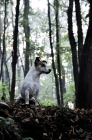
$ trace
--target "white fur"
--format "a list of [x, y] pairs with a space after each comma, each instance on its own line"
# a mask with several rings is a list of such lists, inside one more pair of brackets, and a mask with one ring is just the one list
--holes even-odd
[[29, 100], [33, 97], [35, 97], [36, 104], [39, 96], [40, 86], [40, 76], [42, 73], [46, 73], [46, 74], [50, 73], [51, 70], [47, 67], [45, 62], [41, 62], [44, 63], [45, 67], [42, 67], [38, 62], [38, 64], [36, 67], [35, 64], [33, 65], [27, 74], [22, 85], [20, 93], [22, 94], [20, 95], [16, 98], [16, 101], [19, 101], [22, 97], [25, 101], [25, 104], [29, 104]]

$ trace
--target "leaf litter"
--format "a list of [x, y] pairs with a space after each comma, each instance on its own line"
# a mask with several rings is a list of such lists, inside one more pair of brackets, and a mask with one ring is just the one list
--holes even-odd
[[[7, 104], [11, 107], [9, 109], [7, 108], [5, 109], [3, 114], [6, 115], [1, 117], [9, 118], [13, 119], [15, 122], [15, 124], [13, 126], [14, 130], [19, 132], [23, 138], [28, 137], [34, 138], [32, 139], [35, 140], [83, 140], [81, 139], [86, 140], [92, 139], [92, 110], [78, 109], [72, 110], [68, 108], [64, 108], [64, 107], [61, 108], [57, 106], [49, 106], [37, 105], [39, 106], [31, 105], [20, 105], [13, 102]], [[1, 111], [1, 108], [0, 110]], [[1, 115], [1, 112], [0, 113]]]

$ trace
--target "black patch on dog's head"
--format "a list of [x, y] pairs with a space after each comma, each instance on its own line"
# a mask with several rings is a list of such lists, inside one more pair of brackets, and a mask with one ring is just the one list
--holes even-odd
[[36, 67], [39, 61], [40, 61], [40, 57], [36, 57], [35, 61], [35, 65]]
[[44, 60], [42, 62], [46, 63], [48, 62]]

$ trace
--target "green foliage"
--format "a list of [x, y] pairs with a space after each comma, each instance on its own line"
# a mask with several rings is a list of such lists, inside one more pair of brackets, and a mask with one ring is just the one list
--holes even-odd
[[75, 94], [74, 83], [73, 82], [67, 87], [67, 91], [64, 95], [64, 105], [66, 106], [69, 101], [74, 101], [75, 99]]
[[56, 102], [55, 97], [55, 85], [53, 73], [51, 72], [48, 76], [46, 75], [41, 76], [41, 87], [40, 98], [40, 102], [45, 105], [51, 105], [55, 104], [55, 100]]
[[40, 99], [40, 104], [42, 104], [46, 106], [50, 106], [54, 105], [54, 104], [53, 100], [47, 99], [41, 101]]
[[11, 139], [12, 140], [16, 138], [16, 140], [21, 140], [21, 136], [17, 134], [17, 131], [16, 134], [13, 128], [13, 127], [15, 123], [15, 121], [13, 119], [9, 118], [0, 117], [0, 131], [1, 137], [0, 138], [3, 140], [5, 140], [7, 137], [7, 139]]
[[8, 85], [4, 82], [2, 83], [0, 83], [0, 98], [2, 95], [2, 91], [7, 95], [9, 95], [9, 89]]
[[6, 121], [7, 121], [12, 125], [14, 125], [15, 121], [13, 119], [9, 118], [7, 118]]
[[0, 117], [0, 140], [6, 140], [6, 138], [10, 140], [33, 140], [33, 139], [29, 137], [27, 138], [22, 138], [21, 135], [17, 134], [19, 133], [14, 130], [15, 121], [13, 119], [9, 118]]
[[24, 138], [21, 140], [32, 140], [34, 139], [29, 137], [28, 138]]
[[13, 124], [14, 126], [15, 121], [13, 119], [9, 118], [0, 117], [0, 130], [3, 130], [5, 128], [6, 129], [10, 129], [10, 131]]

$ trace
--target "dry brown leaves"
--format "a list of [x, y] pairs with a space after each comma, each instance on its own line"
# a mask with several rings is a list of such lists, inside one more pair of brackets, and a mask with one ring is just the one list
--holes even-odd
[[60, 108], [56, 106], [41, 106], [43, 105], [36, 106], [32, 105], [26, 106], [18, 105], [14, 103], [11, 103], [10, 106], [11, 109], [8, 111], [7, 112], [8, 115], [15, 120], [19, 127], [22, 137], [31, 137], [35, 140], [82, 140], [80, 139], [87, 140], [92, 139], [92, 110], [88, 110], [80, 109], [71, 110], [67, 108]]

